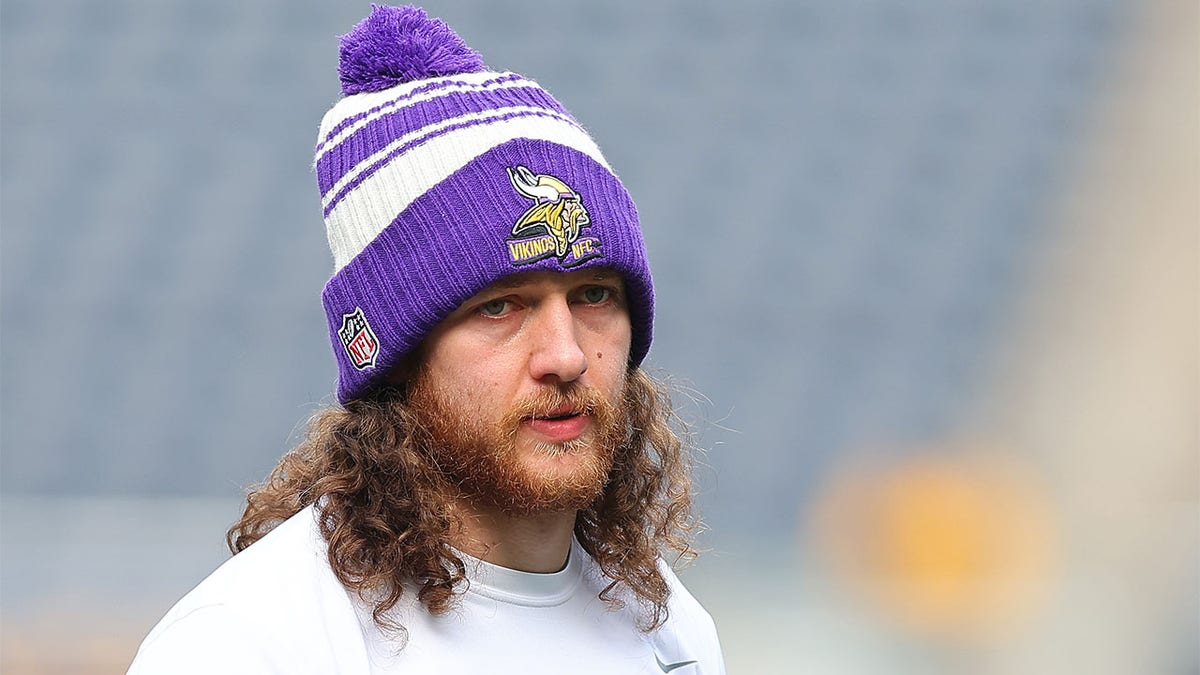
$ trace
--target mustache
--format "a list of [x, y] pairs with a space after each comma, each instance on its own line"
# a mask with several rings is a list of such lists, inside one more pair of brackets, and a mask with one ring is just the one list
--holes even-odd
[[572, 383], [564, 386], [545, 388], [520, 400], [511, 408], [506, 416], [508, 420], [516, 423], [532, 419], [542, 419], [570, 414], [582, 414], [591, 415], [607, 409], [610, 405], [598, 391], [590, 387]]

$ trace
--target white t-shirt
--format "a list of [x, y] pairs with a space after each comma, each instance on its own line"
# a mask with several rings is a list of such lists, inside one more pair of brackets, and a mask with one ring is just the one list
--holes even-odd
[[409, 590], [389, 615], [407, 630], [406, 643], [379, 629], [371, 617], [371, 606], [341, 585], [328, 564], [326, 544], [317, 526], [313, 507], [300, 511], [252, 546], [230, 559], [173, 607], [144, 640], [129, 671], [130, 675], [272, 673], [285, 675], [352, 673], [372, 674], [585, 673], [673, 673], [677, 675], [723, 675], [724, 665], [713, 620], [664, 564], [659, 564], [671, 589], [668, 622], [648, 635], [636, 629], [636, 602], [614, 611], [597, 597], [608, 582], [592, 559], [574, 542], [566, 568], [554, 574], [533, 574], [508, 569], [464, 556], [470, 583], [453, 610], [441, 616], [430, 615]]

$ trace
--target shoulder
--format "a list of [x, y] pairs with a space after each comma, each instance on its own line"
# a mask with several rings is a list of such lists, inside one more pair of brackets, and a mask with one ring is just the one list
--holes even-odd
[[329, 579], [335, 579], [327, 561], [327, 549], [316, 522], [317, 512], [310, 507], [300, 511], [251, 546], [229, 559], [184, 597], [164, 618], [164, 622], [180, 618], [200, 608], [219, 606], [232, 611], [269, 615], [280, 614], [312, 600], [312, 595], [323, 589]]
[[662, 653], [680, 662], [693, 659], [699, 662], [701, 673], [724, 674], [724, 662], [715, 623], [710, 614], [682, 583], [673, 569], [660, 558], [659, 568], [671, 591], [668, 603], [668, 616], [664, 625], [657, 629], [652, 637], [657, 652]]
[[349, 596], [329, 567], [325, 544], [316, 523], [316, 511], [310, 507], [301, 511], [254, 544], [231, 558], [178, 602], [149, 633], [140, 648], [130, 673], [179, 672], [183, 664], [199, 663], [200, 672], [255, 672], [244, 664], [266, 659], [272, 670], [290, 663], [304, 663], [303, 673], [345, 652], [346, 643], [361, 645], [361, 631]]
[[684, 585], [670, 566], [660, 559], [659, 566], [665, 580], [671, 591], [668, 606], [670, 615], [667, 620], [688, 631], [704, 635], [716, 640], [716, 630], [715, 623], [709, 613]]
[[[657, 628], [641, 637], [649, 647], [660, 664], [684, 664], [695, 662], [697, 667], [689, 671], [701, 675], [725, 675], [724, 663], [715, 623], [709, 613], [684, 585], [670, 566], [660, 558], [658, 568], [670, 591], [665, 622]], [[642, 620], [636, 612], [646, 607], [626, 586], [618, 590], [618, 597], [626, 604], [616, 615], [622, 616], [628, 628]], [[602, 572], [598, 564], [583, 552], [585, 576], [589, 590], [594, 593], [606, 588], [611, 579]]]
[[196, 606], [180, 611], [173, 610], [152, 632], [141, 645], [127, 675], [147, 675], [163, 673], [186, 675], [208, 673], [237, 673], [270, 672], [272, 668], [269, 657], [261, 652], [250, 637], [251, 633], [239, 614], [222, 604]]

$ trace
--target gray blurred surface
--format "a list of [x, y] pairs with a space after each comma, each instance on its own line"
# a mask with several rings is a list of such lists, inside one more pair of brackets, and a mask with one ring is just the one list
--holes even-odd
[[[1063, 432], [1029, 440], [1051, 468], [1046, 485], [1076, 489], [1052, 495], [1079, 531], [1055, 541], [1068, 572], [1044, 586], [1041, 606], [1006, 650], [959, 652], [959, 643], [916, 640], [844, 597], [810, 553], [812, 509], [851, 454], [895, 462], [966, 432], [993, 391], [997, 355], [1014, 341], [1014, 304], [1043, 292], [1029, 273], [1055, 244], [1055, 220], [1094, 110], [1141, 3], [1098, 0], [763, 2], [558, 3], [548, 23], [543, 2], [427, 2], [497, 69], [513, 69], [538, 80], [588, 126], [638, 202], [655, 274], [659, 310], [649, 367], [679, 383], [678, 399], [706, 449], [698, 475], [709, 553], [684, 579], [717, 618], [733, 672], [980, 672], [1116, 672], [1126, 662], [1195, 673], [1196, 604], [1171, 599], [1178, 579], [1195, 598], [1194, 546], [1172, 534], [1195, 527], [1196, 499], [1192, 486], [1109, 528], [1109, 492], [1084, 490], [1101, 464], [1110, 478], [1123, 478], [1122, 447], [1100, 460], [1071, 453], [1093, 445], [1082, 411]], [[42, 644], [14, 627], [125, 626], [109, 663], [127, 663], [132, 647], [171, 603], [225, 557], [221, 537], [238, 512], [243, 487], [263, 478], [319, 406], [331, 403], [335, 374], [318, 295], [331, 270], [310, 163], [318, 120], [338, 96], [335, 38], [368, 12], [368, 2], [4, 0], [0, 13], [0, 588], [8, 660], [16, 643]], [[1058, 402], [1077, 395], [1052, 362], [1033, 370], [1060, 385]], [[1153, 477], [1177, 472], [1177, 457], [1163, 453]], [[1032, 418], [1053, 430], [1059, 409], [1048, 405]], [[1148, 59], [1147, 81], [1179, 59]], [[1133, 171], [1107, 187], [1124, 189], [1150, 174]], [[1065, 337], [1048, 359], [1075, 360]], [[1141, 205], [1116, 230], [1144, 225]], [[1175, 559], [1157, 569], [1131, 551], [1150, 557]], [[1065, 244], [1088, 240], [1088, 221]]]
[[[1014, 293], [1014, 276], [1043, 226], [1042, 204], [1094, 87], [1093, 75], [1113, 44], [1120, 15], [1116, 2], [780, 2], [658, 3], [611, 8], [582, 2], [558, 6], [554, 26], [536, 26], [540, 3], [429, 3], [497, 69], [512, 68], [540, 80], [589, 126], [639, 202], [660, 296], [657, 336], [649, 366], [677, 376], [709, 401], [695, 410], [711, 469], [700, 472], [708, 521], [720, 530], [786, 531], [830, 456], [847, 447], [923, 441], [952, 429], [976, 388], [990, 331]], [[257, 2], [166, 3], [143, 1], [38, 3], [16, 0], [3, 7], [3, 305], [2, 476], [4, 492], [73, 495], [232, 495], [267, 472], [306, 416], [331, 397], [335, 373], [318, 300], [331, 268], [310, 164], [316, 124], [337, 95], [335, 38], [365, 13], [365, 3]]]

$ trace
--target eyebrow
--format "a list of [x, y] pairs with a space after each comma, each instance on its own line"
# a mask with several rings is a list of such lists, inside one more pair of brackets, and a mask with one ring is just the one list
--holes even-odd
[[[509, 276], [494, 283], [496, 287], [508, 289], [516, 288], [528, 283], [531, 277], [537, 273], [531, 272], [526, 272]], [[605, 269], [600, 268], [594, 270], [591, 276], [591, 280], [596, 281], [605, 281], [620, 277], [618, 273]]]
[[526, 283], [530, 275], [526, 274], [516, 274], [502, 279], [494, 283], [495, 286], [502, 288], [516, 288]]

